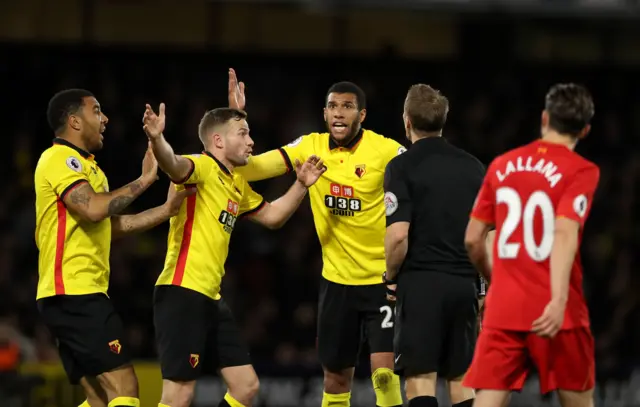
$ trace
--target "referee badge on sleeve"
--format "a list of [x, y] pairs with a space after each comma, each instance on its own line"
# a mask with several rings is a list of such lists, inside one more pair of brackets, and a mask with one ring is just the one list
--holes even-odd
[[395, 194], [391, 192], [385, 192], [384, 196], [384, 200], [386, 216], [390, 216], [394, 213], [395, 213], [398, 208], [398, 200]]
[[406, 147], [400, 146], [397, 151], [397, 155], [399, 155], [407, 151]]

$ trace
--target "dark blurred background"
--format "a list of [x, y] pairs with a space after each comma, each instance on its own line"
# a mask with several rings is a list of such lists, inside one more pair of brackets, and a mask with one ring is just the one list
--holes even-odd
[[[288, 1], [122, 0], [0, 0], [0, 87], [3, 145], [0, 155], [0, 175], [3, 186], [0, 213], [0, 406], [75, 407], [83, 397], [69, 388], [58, 363], [55, 345], [38, 318], [35, 303], [38, 253], [34, 241], [33, 171], [41, 152], [49, 146], [53, 137], [44, 117], [48, 99], [61, 88], [82, 87], [94, 92], [110, 119], [98, 160], [114, 189], [139, 176], [146, 140], [140, 125], [145, 103], [166, 102], [168, 118], [166, 136], [179, 153], [200, 152], [196, 126], [206, 109], [226, 105], [227, 69], [233, 66], [247, 86], [247, 107], [256, 153], [276, 148], [308, 132], [323, 131], [322, 110], [326, 89], [335, 81], [352, 80], [366, 90], [369, 113], [364, 126], [406, 144], [401, 117], [404, 95], [411, 84], [422, 82], [438, 88], [450, 99], [451, 107], [445, 138], [479, 157], [487, 165], [498, 153], [537, 138], [544, 94], [551, 84], [562, 81], [584, 82], [593, 92], [597, 109], [592, 133], [577, 150], [601, 166], [601, 181], [584, 239], [585, 284], [597, 346], [598, 406], [640, 406], [640, 375], [633, 374], [640, 365], [640, 275], [638, 271], [638, 188], [640, 180], [640, 97], [640, 25], [638, 1], [628, 0], [441, 0], [292, 0]], [[249, 342], [262, 385], [260, 406], [319, 406], [322, 386], [315, 350], [316, 289], [321, 269], [320, 251], [309, 207], [306, 202], [283, 229], [270, 232], [248, 222], [239, 223], [233, 235], [223, 290]], [[143, 406], [156, 406], [160, 382], [155, 361], [151, 306], [153, 287], [164, 261], [167, 224], [145, 234], [112, 243], [110, 295], [127, 324], [127, 342], [139, 363]], [[195, 403], [202, 407], [215, 405], [224, 391], [216, 377], [200, 380]], [[352, 406], [375, 405], [365, 358], [353, 393]], [[163, 203], [169, 181], [164, 177], [133, 205], [133, 212]], [[277, 198], [293, 180], [287, 176], [253, 185], [269, 199]], [[512, 405], [542, 405], [534, 378]]]

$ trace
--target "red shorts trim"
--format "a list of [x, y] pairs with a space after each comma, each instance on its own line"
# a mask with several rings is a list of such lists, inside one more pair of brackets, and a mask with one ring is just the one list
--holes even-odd
[[480, 333], [472, 363], [464, 378], [464, 386], [479, 390], [483, 389], [521, 391], [532, 365], [536, 367], [540, 380], [540, 389], [543, 394], [556, 390], [585, 391], [593, 388], [595, 384], [595, 370], [594, 339], [589, 329], [585, 327], [560, 331], [553, 340], [542, 338], [530, 332], [510, 331], [486, 328]]

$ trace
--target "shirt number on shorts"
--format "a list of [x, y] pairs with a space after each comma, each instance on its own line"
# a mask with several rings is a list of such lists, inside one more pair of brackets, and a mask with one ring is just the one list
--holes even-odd
[[394, 324], [392, 319], [394, 311], [389, 305], [385, 305], [379, 308], [381, 314], [384, 314], [383, 319], [381, 323], [381, 327], [382, 329], [393, 328]]
[[[522, 239], [525, 250], [530, 258], [537, 262], [548, 260], [552, 250], [555, 222], [555, 215], [553, 205], [548, 195], [542, 191], [534, 191], [524, 205], [520, 196], [517, 191], [509, 187], [500, 187], [496, 193], [497, 204], [507, 204], [507, 214], [500, 233], [497, 244], [497, 256], [502, 259], [516, 259], [521, 247], [520, 243], [508, 242], [518, 225], [522, 224]], [[534, 236], [534, 216], [538, 210], [542, 217], [542, 238], [538, 245]]]

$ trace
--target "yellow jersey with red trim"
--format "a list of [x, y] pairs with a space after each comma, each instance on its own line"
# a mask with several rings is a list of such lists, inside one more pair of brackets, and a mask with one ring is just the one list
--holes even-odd
[[235, 171], [231, 172], [208, 151], [201, 154], [185, 155], [192, 163], [191, 170], [186, 178], [177, 182], [177, 188], [196, 188], [196, 193], [187, 197], [180, 210], [178, 215], [171, 219], [165, 263], [164, 268], [155, 285], [175, 285], [196, 291], [215, 300], [220, 298], [220, 285], [225, 272], [224, 266], [228, 253], [229, 241], [237, 219], [259, 211], [266, 203], [262, 197], [252, 189], [246, 180]]
[[36, 196], [36, 223], [35, 238], [39, 253], [38, 267], [39, 275], [37, 291], [37, 299], [58, 295], [79, 295], [97, 293], [107, 293], [110, 273], [109, 261], [111, 240], [111, 222], [109, 218], [96, 223], [83, 222], [78, 216], [68, 211], [63, 201], [65, 196], [76, 187], [84, 183], [89, 183], [96, 192], [107, 192], [109, 188], [107, 177], [95, 161], [94, 156], [63, 139], [55, 138], [54, 145], [42, 153], [35, 169], [34, 183]]
[[369, 130], [363, 130], [346, 146], [337, 146], [328, 133], [312, 133], [301, 137], [281, 148], [251, 158], [248, 166], [237, 169], [251, 182], [280, 175], [292, 170], [292, 164], [296, 159], [303, 163], [310, 155], [317, 155], [324, 160], [327, 170], [310, 189], [310, 200], [317, 234], [322, 247], [323, 263], [322, 276], [332, 282], [348, 285], [362, 285], [379, 284], [386, 267], [385, 261], [384, 240], [386, 228], [383, 184], [386, 165], [392, 159], [406, 150], [400, 143]]

